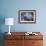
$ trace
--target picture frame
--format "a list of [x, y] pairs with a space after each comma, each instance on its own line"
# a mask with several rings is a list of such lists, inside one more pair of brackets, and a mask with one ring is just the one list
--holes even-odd
[[21, 23], [36, 23], [36, 10], [19, 10], [19, 12], [18, 17], [19, 15], [18, 20], [19, 18], [18, 22]]

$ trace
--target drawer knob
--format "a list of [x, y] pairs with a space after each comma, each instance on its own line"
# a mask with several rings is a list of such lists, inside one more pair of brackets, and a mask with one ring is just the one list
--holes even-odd
[[33, 45], [35, 42], [32, 42]]

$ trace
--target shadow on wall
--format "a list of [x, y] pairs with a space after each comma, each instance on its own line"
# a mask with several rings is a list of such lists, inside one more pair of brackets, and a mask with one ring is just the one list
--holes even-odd
[[0, 16], [0, 46], [3, 46], [3, 35], [4, 33], [2, 31], [2, 25], [4, 25], [5, 21], [5, 17], [4, 16]]

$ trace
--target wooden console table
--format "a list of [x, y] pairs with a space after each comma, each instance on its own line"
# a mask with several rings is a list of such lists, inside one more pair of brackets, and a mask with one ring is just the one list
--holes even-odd
[[34, 32], [32, 33], [37, 33], [39, 35], [25, 35], [26, 32], [11, 32], [11, 35], [8, 35], [6, 31], [4, 34], [4, 46], [43, 46], [43, 35], [39, 32]]

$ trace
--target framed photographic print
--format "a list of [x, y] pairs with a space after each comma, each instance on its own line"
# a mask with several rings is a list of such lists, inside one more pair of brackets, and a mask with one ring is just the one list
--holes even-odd
[[19, 23], [36, 23], [36, 10], [19, 10]]

